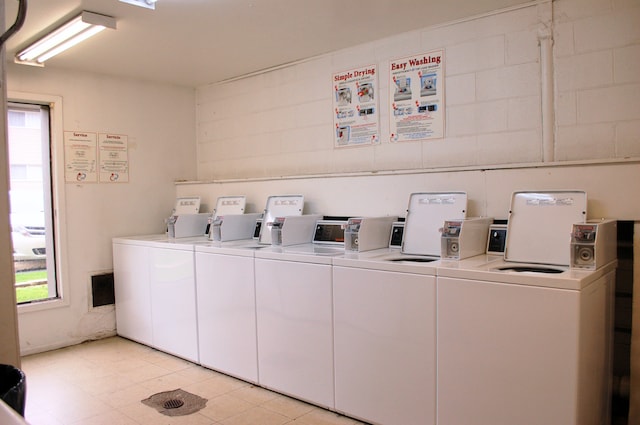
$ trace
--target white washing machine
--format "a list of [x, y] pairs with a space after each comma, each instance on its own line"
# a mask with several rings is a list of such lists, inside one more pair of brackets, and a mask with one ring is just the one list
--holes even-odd
[[[198, 355], [196, 301], [194, 245], [198, 243], [206, 243], [205, 237], [177, 239], [168, 238], [145, 241], [146, 261], [139, 264], [148, 268], [148, 278], [151, 322], [152, 346], [158, 349], [197, 363], [199, 360]], [[144, 284], [140, 281], [128, 283], [135, 285]], [[120, 307], [116, 303], [116, 310]]]
[[512, 198], [505, 259], [482, 264], [473, 264], [473, 259], [460, 261], [456, 267], [439, 267], [437, 280], [438, 329], [437, 348], [438, 370], [437, 392], [439, 425], [497, 425], [528, 424], [599, 425], [608, 423], [611, 370], [612, 304], [616, 260], [594, 271], [569, 268], [572, 223], [583, 222], [586, 214], [586, 193], [577, 191], [553, 192], [516, 192]]
[[335, 410], [371, 423], [388, 425], [435, 424], [436, 340], [436, 268], [434, 263], [402, 263], [376, 260], [366, 253], [333, 258], [333, 287], [335, 378]]
[[[199, 205], [201, 200], [197, 197], [177, 199], [172, 217], [198, 217], [198, 230], [184, 228], [177, 233], [197, 234], [200, 236], [179, 238], [171, 237], [167, 234], [137, 236], [113, 239], [114, 275], [115, 286], [117, 331], [119, 335], [135, 340], [194, 362], [199, 362], [198, 351], [194, 249], [196, 245], [208, 243], [204, 224], [200, 225]], [[243, 212], [245, 203], [245, 196], [219, 197], [215, 210], [222, 213]], [[176, 234], [175, 221], [172, 235]]]
[[255, 255], [255, 268], [259, 377], [260, 385], [326, 408], [334, 409], [333, 326], [332, 303], [332, 257], [344, 252], [344, 245], [340, 242], [342, 231], [341, 226], [346, 222], [333, 221], [319, 223], [315, 236], [331, 243], [312, 243], [283, 247], [275, 246], [257, 251]]
[[[411, 194], [401, 249], [393, 248], [361, 253], [348, 253], [333, 259], [335, 383], [335, 396], [336, 410], [371, 423], [389, 425], [436, 424], [436, 275], [441, 246], [441, 234], [439, 230], [446, 219], [465, 218], [467, 198], [463, 192]], [[397, 227], [392, 233], [392, 237], [399, 231]]]
[[113, 238], [113, 258], [116, 328], [117, 334], [149, 346], [153, 346], [152, 335], [150, 287], [149, 280], [149, 258], [147, 242], [151, 240], [163, 240], [168, 238], [166, 234], [148, 235], [130, 237]]
[[254, 252], [261, 247], [253, 239], [224, 242], [214, 242], [196, 247], [196, 272], [199, 357], [202, 365], [253, 383], [258, 383], [256, 332], [254, 271]]
[[[196, 276], [198, 315], [198, 334], [200, 361], [202, 365], [253, 383], [258, 383], [257, 343], [256, 338], [256, 299], [254, 274], [254, 252], [269, 246], [260, 243], [255, 239], [220, 242], [213, 241], [196, 247]], [[277, 214], [296, 215], [302, 210], [303, 196], [286, 196], [270, 196], [267, 201], [264, 217], [271, 221]], [[255, 223], [236, 221], [237, 226], [249, 224], [253, 229]], [[229, 229], [233, 235], [239, 229]]]
[[[436, 424], [436, 337], [437, 333], [436, 312], [436, 273], [443, 264], [453, 267], [460, 261], [440, 260], [428, 262], [408, 262], [386, 261], [387, 258], [398, 258], [399, 248], [359, 253], [350, 253], [333, 258], [334, 310], [335, 394], [336, 410], [370, 423], [381, 424]], [[465, 261], [478, 265], [499, 260], [498, 256], [481, 255]]]

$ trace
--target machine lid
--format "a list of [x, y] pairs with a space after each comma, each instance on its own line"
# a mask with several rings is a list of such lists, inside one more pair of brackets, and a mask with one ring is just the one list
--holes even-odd
[[271, 232], [272, 224], [277, 217], [281, 217], [302, 215], [304, 203], [304, 195], [281, 195], [279, 196], [269, 196], [266, 203], [259, 238], [259, 243], [264, 244], [271, 244]]
[[581, 223], [586, 220], [587, 198], [586, 191], [548, 191], [542, 192], [524, 191], [513, 193], [511, 202], [505, 248], [505, 257], [507, 261], [568, 266], [570, 262], [570, 247], [572, 226], [576, 223]]
[[466, 218], [467, 202], [467, 192], [426, 192], [411, 194], [405, 224], [402, 247], [402, 253], [440, 257], [441, 251], [441, 230], [445, 220], [456, 219], [462, 219]]
[[201, 201], [200, 197], [181, 197], [176, 199], [176, 203], [174, 207], [172, 215], [191, 214], [198, 214], [200, 206]]
[[243, 214], [245, 209], [246, 201], [245, 196], [223, 196], [217, 198], [216, 207], [214, 211], [214, 219], [215, 219], [221, 216], [233, 214]]

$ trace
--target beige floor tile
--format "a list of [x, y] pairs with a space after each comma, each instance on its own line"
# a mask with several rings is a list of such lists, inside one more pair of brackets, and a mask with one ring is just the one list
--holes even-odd
[[210, 399], [206, 404], [206, 407], [198, 412], [216, 421], [221, 421], [246, 411], [256, 406], [241, 399], [226, 394]]
[[[22, 367], [27, 375], [28, 389], [26, 416], [31, 425], [146, 425], [333, 425], [355, 425], [359, 422], [194, 364], [170, 355], [119, 337], [114, 337], [23, 358]], [[168, 417], [141, 403], [142, 400], [158, 392], [173, 390], [177, 387], [208, 400], [205, 409], [191, 415], [179, 417]]]
[[260, 406], [285, 416], [291, 419], [295, 419], [309, 413], [316, 408], [316, 407], [301, 401], [282, 395], [278, 395]]
[[101, 394], [97, 396], [100, 400], [114, 408], [117, 408], [125, 406], [137, 400], [140, 401], [149, 397], [149, 389], [140, 385], [136, 384], [123, 389], [112, 392]]
[[101, 376], [92, 378], [85, 378], [82, 380], [74, 383], [78, 388], [94, 396], [118, 391], [136, 384], [126, 376], [115, 374], [105, 376]]
[[75, 422], [108, 412], [108, 411], [112, 410], [112, 407], [96, 398], [86, 394], [68, 399], [63, 403], [57, 404], [49, 409], [52, 415], [65, 424], [69, 424]]
[[108, 411], [97, 415], [82, 419], [76, 422], [69, 423], [69, 425], [139, 425], [136, 421], [122, 413], [113, 409]]
[[276, 397], [278, 394], [266, 389], [256, 386], [250, 385], [233, 391], [230, 395], [237, 397], [256, 405], [262, 404]]
[[263, 425], [282, 425], [291, 421], [287, 417], [259, 406], [257, 406], [230, 418], [220, 421], [221, 424], [226, 425], [254, 425], [258, 424]]
[[132, 357], [130, 358], [121, 359], [102, 365], [105, 369], [112, 373], [120, 373], [125, 374], [130, 371], [145, 367], [152, 366], [157, 366], [152, 363], [137, 357]]
[[361, 424], [358, 421], [323, 409], [316, 409], [296, 419], [295, 424], [298, 425], [350, 425]]
[[212, 378], [187, 385], [182, 388], [184, 390], [204, 398], [211, 399], [221, 395], [229, 393], [248, 386], [249, 384], [239, 380], [223, 375], [217, 375]]
[[170, 391], [186, 387], [193, 382], [187, 378], [173, 373], [172, 373], [138, 383], [139, 385], [149, 390], [149, 395], [161, 392]]
[[220, 374], [209, 369], [192, 364], [190, 364], [190, 367], [175, 372], [177, 375], [185, 377], [189, 379], [193, 382], [199, 382], [207, 380], [219, 375]]
[[194, 364], [186, 360], [175, 357], [167, 357], [169, 358], [160, 359], [153, 364], [168, 370], [174, 372], [180, 371], [194, 366]]
[[154, 364], [151, 364], [135, 369], [125, 371], [117, 372], [126, 377], [135, 383], [141, 383], [170, 374], [171, 372]]

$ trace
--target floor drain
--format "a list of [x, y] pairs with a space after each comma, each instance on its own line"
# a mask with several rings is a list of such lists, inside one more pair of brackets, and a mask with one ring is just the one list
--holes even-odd
[[153, 395], [148, 398], [140, 401], [144, 404], [154, 409], [164, 416], [184, 416], [192, 414], [200, 410], [206, 406], [208, 400], [180, 389], [162, 392]]
[[183, 406], [184, 404], [185, 403], [181, 400], [177, 399], [171, 399], [164, 402], [163, 407], [166, 409], [175, 409]]

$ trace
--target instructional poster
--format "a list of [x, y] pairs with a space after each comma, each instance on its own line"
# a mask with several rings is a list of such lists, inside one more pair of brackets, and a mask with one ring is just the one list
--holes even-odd
[[100, 169], [100, 182], [115, 183], [124, 183], [129, 181], [128, 141], [127, 135], [105, 134], [99, 134], [98, 138]]
[[395, 142], [441, 138], [444, 137], [444, 50], [438, 50], [400, 59], [391, 60], [389, 64], [390, 88], [390, 141]]
[[70, 182], [90, 183], [97, 182], [97, 141], [95, 133], [75, 131], [64, 131], [65, 182]]
[[335, 133], [335, 147], [366, 145], [374, 144], [379, 142], [379, 115], [377, 97], [377, 65], [372, 65], [339, 73], [333, 75], [333, 98]]

